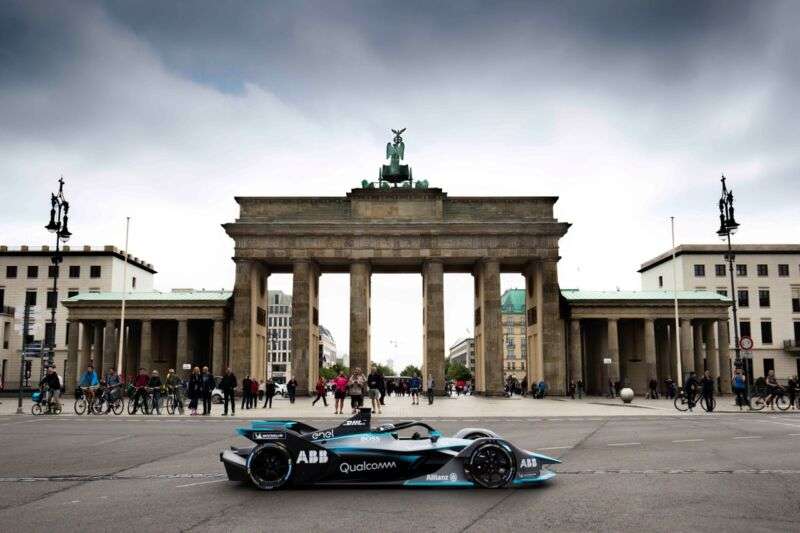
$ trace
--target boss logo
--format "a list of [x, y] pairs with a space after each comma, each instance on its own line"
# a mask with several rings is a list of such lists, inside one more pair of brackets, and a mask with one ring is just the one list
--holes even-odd
[[277, 432], [258, 432], [253, 434], [253, 438], [256, 440], [280, 440], [285, 439], [285, 433]]
[[308, 452], [304, 451], [300, 451], [297, 458], [296, 463], [318, 464], [327, 463], [328, 461], [327, 450], [309, 450]]
[[536, 468], [537, 466], [537, 462], [535, 458], [525, 458], [520, 461], [520, 468], [526, 469], [527, 468]]
[[379, 442], [380, 438], [378, 436], [372, 435], [363, 435], [359, 438], [361, 442]]
[[325, 431], [321, 431], [315, 432], [311, 434], [313, 440], [322, 439], [329, 439], [334, 437], [334, 432], [331, 430], [327, 430]]

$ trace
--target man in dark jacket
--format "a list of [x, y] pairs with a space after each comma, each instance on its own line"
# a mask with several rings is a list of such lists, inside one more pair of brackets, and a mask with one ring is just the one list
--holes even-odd
[[714, 398], [715, 380], [711, 376], [710, 372], [707, 369], [700, 381], [702, 397], [704, 398], [708, 412], [712, 412], [714, 409]]
[[201, 380], [201, 388], [203, 404], [203, 415], [207, 415], [211, 414], [211, 397], [213, 390], [215, 387], [215, 382], [214, 377], [210, 374], [207, 366], [202, 367]]
[[158, 415], [160, 415], [161, 393], [161, 389], [163, 384], [158, 371], [154, 369], [148, 382], [148, 386], [152, 391], [153, 405]]
[[697, 391], [699, 384], [694, 371], [690, 371], [690, 372], [684, 383], [683, 393], [688, 402], [690, 412], [695, 407]]
[[225, 374], [220, 381], [219, 386], [223, 393], [224, 412], [223, 412], [222, 416], [228, 416], [228, 406], [230, 403], [231, 412], [231, 416], [235, 415], [235, 389], [237, 386], [237, 380], [231, 369], [227, 367]]
[[268, 406], [272, 409], [272, 402], [274, 395], [275, 397], [276, 389], [275, 384], [271, 378], [268, 378], [265, 385], [265, 399], [263, 407], [265, 408]]
[[251, 380], [248, 374], [244, 379], [242, 383], [242, 398], [241, 409], [249, 409], [252, 407], [251, 388]]
[[296, 379], [293, 377], [286, 383], [286, 388], [289, 399], [292, 404], [295, 402], [297, 383]]

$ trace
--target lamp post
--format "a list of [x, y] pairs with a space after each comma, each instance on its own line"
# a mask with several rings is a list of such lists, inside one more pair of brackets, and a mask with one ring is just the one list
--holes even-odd
[[57, 194], [51, 194], [51, 200], [50, 221], [45, 227], [47, 230], [56, 235], [56, 246], [50, 262], [54, 265], [53, 288], [53, 293], [56, 300], [51, 307], [51, 312], [52, 334], [49, 339], [45, 339], [47, 343], [48, 362], [48, 366], [52, 365], [54, 360], [56, 329], [56, 314], [58, 303], [58, 290], [59, 266], [63, 259], [60, 248], [61, 242], [67, 242], [71, 236], [71, 234], [68, 229], [68, 218], [69, 204], [65, 198], [63, 192], [64, 180], [62, 176], [58, 181], [59, 187]]
[[739, 226], [734, 217], [734, 199], [732, 191], [726, 187], [726, 179], [723, 174], [721, 178], [722, 189], [721, 196], [718, 203], [719, 211], [720, 227], [717, 233], [720, 238], [727, 241], [728, 249], [725, 259], [727, 260], [730, 278], [733, 320], [734, 324], [735, 356], [734, 364], [735, 368], [742, 368], [742, 363], [739, 344], [739, 327], [737, 313], [737, 298], [734, 281], [734, 265], [735, 255], [732, 250], [731, 237], [737, 230]]

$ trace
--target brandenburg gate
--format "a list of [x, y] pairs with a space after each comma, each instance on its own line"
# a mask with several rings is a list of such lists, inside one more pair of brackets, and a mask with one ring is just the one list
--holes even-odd
[[270, 273], [292, 273], [292, 369], [300, 391], [312, 391], [318, 375], [319, 322], [318, 317], [319, 275], [330, 272], [345, 272], [350, 274], [350, 366], [368, 371], [370, 364], [370, 280], [373, 273], [421, 273], [423, 282], [423, 375], [433, 374], [437, 389], [443, 389], [445, 361], [443, 277], [446, 272], [471, 273], [474, 278], [474, 324], [476, 359], [475, 383], [478, 394], [495, 395], [503, 394], [503, 360], [500, 273], [522, 273], [525, 281], [529, 382], [544, 378], [554, 393], [563, 393], [566, 377], [564, 326], [560, 316], [558, 275], [559, 241], [570, 225], [554, 218], [553, 209], [557, 197], [451, 197], [440, 189], [427, 187], [427, 181], [413, 181], [409, 166], [399, 164], [404, 148], [400, 130], [386, 149], [390, 165], [383, 165], [377, 183], [364, 182], [343, 197], [236, 197], [240, 212], [236, 221], [222, 225], [234, 242], [236, 271], [229, 362], [236, 374], [263, 377], [267, 340], [267, 289]]

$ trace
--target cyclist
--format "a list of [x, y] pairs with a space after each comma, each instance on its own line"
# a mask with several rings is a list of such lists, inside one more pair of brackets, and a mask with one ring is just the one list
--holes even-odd
[[773, 400], [777, 393], [784, 389], [779, 385], [775, 376], [774, 370], [769, 370], [768, 374], [765, 379], [767, 390], [768, 395], [765, 399], [765, 404], [769, 405], [772, 410], [774, 410]]
[[795, 375], [789, 379], [787, 386], [790, 403], [792, 409], [797, 409], [796, 398], [797, 398], [798, 388], [800, 384], [798, 382], [798, 377]]
[[684, 383], [684, 395], [686, 398], [689, 406], [689, 410], [692, 411], [696, 403], [696, 399], [697, 391], [699, 384], [696, 375], [694, 371], [690, 371], [690, 372]]
[[182, 388], [183, 390], [181, 379], [176, 374], [174, 369], [169, 369], [166, 379], [166, 388], [168, 393], [172, 394], [175, 407], [182, 416], [184, 409], [182, 394]]
[[84, 390], [87, 402], [91, 405], [94, 401], [95, 392], [99, 386], [99, 382], [97, 374], [94, 370], [93, 365], [89, 364], [86, 371], [81, 376], [79, 383], [79, 387]]
[[160, 410], [161, 390], [163, 385], [161, 379], [157, 370], [153, 370], [149, 379], [147, 387], [151, 390], [152, 395], [153, 399], [153, 405], [158, 415], [160, 415]]
[[61, 393], [61, 386], [60, 379], [54, 367], [48, 367], [45, 375], [39, 383], [40, 388], [44, 393], [45, 387], [47, 390], [47, 399], [48, 409], [50, 409], [51, 403], [58, 406]]
[[133, 396], [134, 408], [133, 412], [134, 414], [139, 407], [139, 399], [145, 399], [147, 392], [146, 388], [150, 382], [145, 368], [140, 368], [137, 376], [134, 382], [135, 391]]
[[734, 373], [733, 388], [736, 395], [736, 403], [739, 407], [740, 411], [743, 410], [743, 406], [748, 405], [747, 392], [746, 376], [741, 368], [737, 368]]

